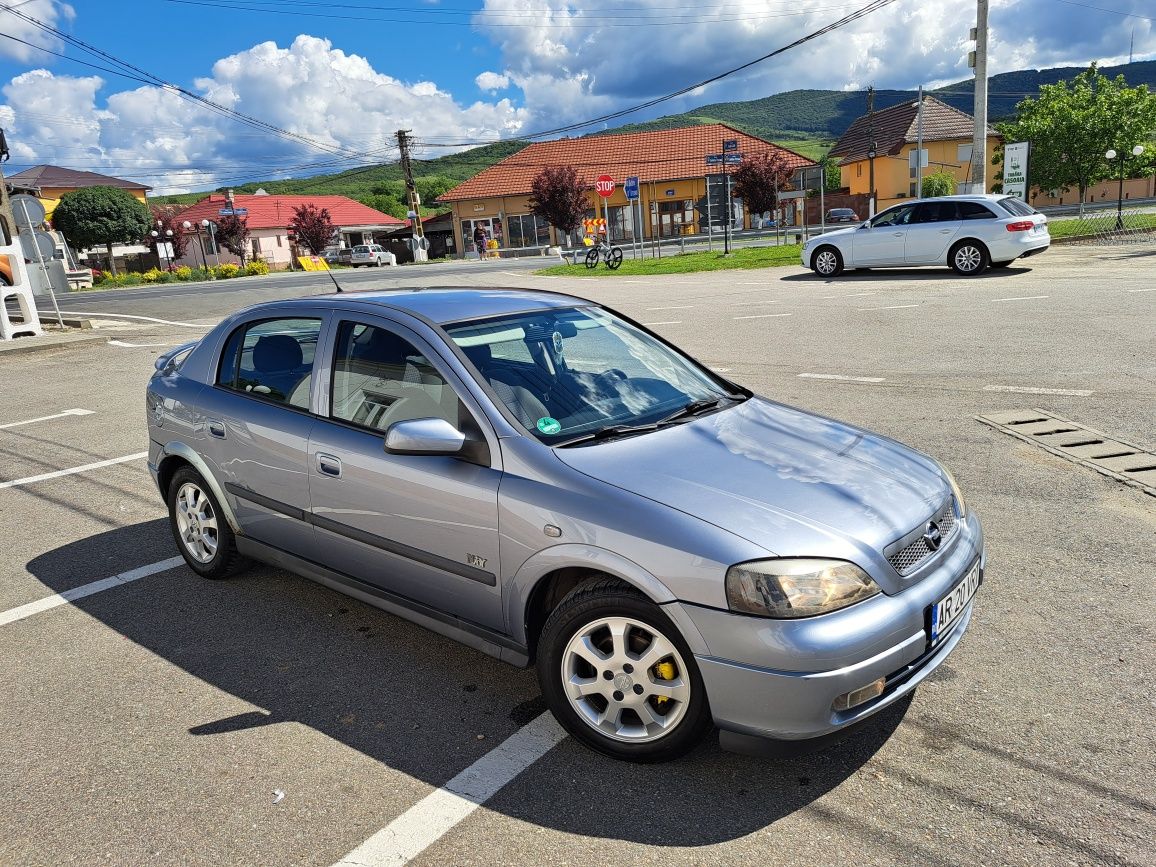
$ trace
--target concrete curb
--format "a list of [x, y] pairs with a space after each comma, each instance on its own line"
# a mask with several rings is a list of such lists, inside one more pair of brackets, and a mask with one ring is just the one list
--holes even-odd
[[49, 334], [42, 337], [25, 337], [0, 344], [0, 359], [12, 355], [23, 355], [52, 350], [86, 346], [106, 343], [108, 339], [105, 335], [88, 335], [75, 337]]

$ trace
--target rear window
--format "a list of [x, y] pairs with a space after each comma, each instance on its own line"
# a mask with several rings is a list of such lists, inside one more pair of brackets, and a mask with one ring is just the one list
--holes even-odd
[[1011, 214], [1017, 216], [1029, 216], [1038, 213], [1035, 209], [1021, 200], [1009, 196], [997, 201], [997, 205]]
[[850, 209], [844, 209], [832, 209], [829, 213], [833, 216], [846, 216], [853, 215], [854, 212]]
[[368, 253], [370, 250], [369, 246], [365, 245], [358, 245], [360, 246], [355, 246], [352, 250], [353, 253]]
[[995, 219], [995, 214], [981, 203], [972, 201], [961, 201], [959, 204], [959, 215], [962, 220], [991, 219]]

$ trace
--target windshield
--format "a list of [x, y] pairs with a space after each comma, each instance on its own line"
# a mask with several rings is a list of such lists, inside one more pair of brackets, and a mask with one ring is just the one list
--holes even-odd
[[496, 319], [447, 325], [445, 329], [511, 413], [538, 439], [551, 445], [640, 426], [649, 429], [673, 414], [690, 415], [715, 408], [713, 404], [727, 398], [741, 399], [747, 395], [733, 391], [692, 360], [607, 311], [596, 308], [577, 308], [522, 313]]

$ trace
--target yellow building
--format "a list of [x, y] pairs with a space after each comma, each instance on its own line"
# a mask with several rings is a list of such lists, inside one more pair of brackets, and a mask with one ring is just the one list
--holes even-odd
[[[532, 214], [529, 203], [532, 180], [544, 167], [572, 166], [587, 189], [588, 217], [607, 218], [610, 238], [618, 242], [685, 236], [706, 231], [705, 218], [695, 207], [707, 194], [707, 175], [731, 174], [743, 157], [763, 153], [780, 153], [795, 172], [816, 165], [806, 157], [721, 123], [676, 129], [560, 139], [532, 144], [440, 196], [438, 201], [452, 205], [455, 249], [467, 255], [477, 255], [474, 238], [478, 228], [505, 250], [530, 250], [566, 243], [556, 230]], [[735, 229], [752, 227], [752, 216], [734, 199], [731, 223]], [[604, 201], [594, 190], [595, 181], [604, 174], [614, 181], [613, 193]], [[638, 178], [638, 199], [628, 200], [623, 184], [628, 177]]]
[[[918, 198], [913, 157], [918, 137], [918, 102], [910, 100], [857, 118], [828, 154], [839, 159], [842, 186], [850, 188], [851, 193], [871, 194], [871, 175], [873, 166], [876, 212], [908, 198]], [[925, 96], [923, 102], [923, 141], [928, 163], [923, 176], [941, 171], [951, 173], [958, 184], [967, 182], [972, 168], [973, 117], [932, 97]], [[985, 191], [990, 191], [999, 178], [999, 167], [990, 164], [990, 157], [1000, 140], [999, 134], [989, 126], [987, 140], [989, 164], [986, 168]], [[870, 158], [873, 141], [875, 156]]]
[[125, 190], [142, 202], [146, 202], [146, 194], [151, 188], [145, 185], [97, 173], [76, 170], [50, 165], [39, 165], [7, 177], [5, 181], [10, 192], [31, 194], [37, 197], [44, 206], [49, 220], [61, 197], [65, 194], [83, 188], [98, 186], [116, 187]]

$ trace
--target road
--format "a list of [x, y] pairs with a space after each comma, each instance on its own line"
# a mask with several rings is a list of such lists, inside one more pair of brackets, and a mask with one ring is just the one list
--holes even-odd
[[[541, 716], [543, 708], [534, 677], [287, 573], [261, 566], [226, 582], [207, 582], [167, 562], [177, 554], [144, 462], [143, 387], [157, 352], [198, 334], [243, 303], [322, 291], [325, 284], [303, 276], [210, 288], [170, 286], [87, 295], [62, 306], [123, 318], [98, 322], [109, 344], [2, 359], [5, 401], [0, 411], [0, 504], [6, 556], [0, 566], [0, 730], [6, 753], [0, 768], [0, 864], [335, 864], [386, 828], [386, 847], [408, 844], [415, 864], [1151, 864], [1154, 761], [1151, 735], [1156, 553], [1156, 499], [976, 422], [977, 413], [1039, 407], [1149, 448], [1156, 448], [1156, 297], [1150, 248], [1057, 249], [1012, 269], [965, 281], [938, 270], [877, 271], [825, 281], [794, 268], [633, 279], [548, 279], [523, 263], [476, 263], [342, 274], [353, 289], [398, 285], [517, 285], [569, 292], [610, 304], [651, 327], [729, 377], [769, 396], [878, 430], [932, 454], [952, 468], [986, 527], [990, 566], [971, 628], [955, 653], [909, 704], [884, 712], [841, 744], [813, 754], [770, 760], [722, 753], [712, 741], [672, 766], [630, 766], [602, 759], [566, 739], [540, 757], [519, 753], [512, 781], [455, 823], [436, 809], [449, 782]], [[119, 574], [112, 586], [52, 607], [53, 597]]]

